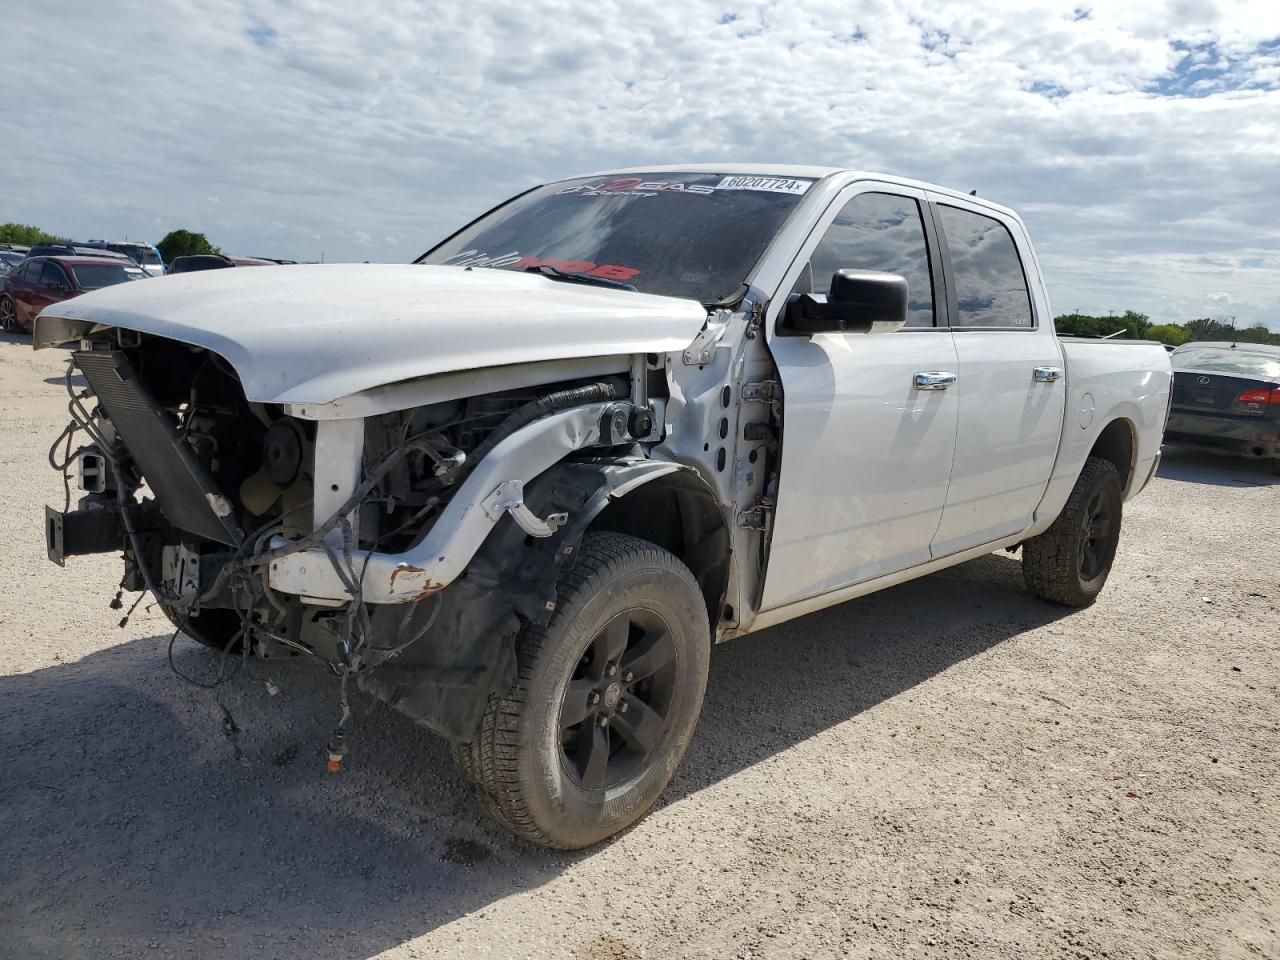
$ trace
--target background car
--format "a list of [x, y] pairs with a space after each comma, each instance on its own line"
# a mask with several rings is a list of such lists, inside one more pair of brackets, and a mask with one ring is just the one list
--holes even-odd
[[123, 282], [146, 278], [146, 272], [127, 258], [117, 260], [98, 257], [33, 257], [25, 260], [4, 277], [0, 290], [0, 328], [5, 332], [31, 332], [35, 316], [49, 304], [69, 299], [87, 291]]
[[0, 277], [4, 276], [25, 259], [25, 253], [21, 252], [0, 249]]
[[107, 250], [127, 256], [142, 267], [149, 276], [159, 276], [165, 273], [165, 264], [157, 248], [153, 244], [137, 241], [119, 241], [91, 240], [79, 245], [81, 246]]
[[1271, 461], [1273, 471], [1280, 475], [1280, 347], [1253, 343], [1195, 342], [1178, 347], [1169, 357], [1174, 370], [1172, 406], [1165, 434], [1165, 442], [1190, 444], [1226, 453]]
[[127, 255], [103, 248], [97, 248], [68, 242], [64, 243], [51, 243], [37, 244], [30, 247], [26, 254], [26, 258], [50, 256], [67, 257], [90, 257], [135, 262]]
[[167, 273], [179, 273], [247, 266], [265, 266], [276, 265], [276, 261], [249, 257], [235, 257], [219, 254], [210, 254], [206, 255], [192, 255], [177, 257], [169, 264]]

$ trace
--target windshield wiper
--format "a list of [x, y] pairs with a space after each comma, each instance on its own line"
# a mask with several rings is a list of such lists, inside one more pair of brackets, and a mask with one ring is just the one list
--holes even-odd
[[567, 272], [546, 264], [526, 267], [523, 272], [539, 274], [555, 280], [621, 289], [633, 292], [639, 292], [634, 285], [625, 282], [602, 277]]

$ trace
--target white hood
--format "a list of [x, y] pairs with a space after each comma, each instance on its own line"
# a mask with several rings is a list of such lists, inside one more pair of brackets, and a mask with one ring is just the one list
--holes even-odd
[[706, 309], [693, 301], [562, 282], [534, 275], [501, 270], [415, 265], [334, 264], [235, 268], [174, 275], [116, 285], [49, 306], [37, 317], [34, 340], [37, 348], [58, 342], [67, 332], [60, 320], [84, 321], [153, 334], [204, 347], [227, 359], [240, 377], [248, 400], [275, 403], [325, 403], [374, 387], [433, 374], [544, 360], [684, 350], [706, 321]]

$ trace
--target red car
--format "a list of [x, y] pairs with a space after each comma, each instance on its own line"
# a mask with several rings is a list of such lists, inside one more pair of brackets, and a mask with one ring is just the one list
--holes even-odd
[[148, 276], [142, 268], [129, 261], [90, 257], [51, 256], [28, 258], [19, 264], [3, 278], [3, 284], [0, 288], [0, 328], [5, 332], [31, 332], [35, 316], [49, 304], [69, 299], [87, 291]]

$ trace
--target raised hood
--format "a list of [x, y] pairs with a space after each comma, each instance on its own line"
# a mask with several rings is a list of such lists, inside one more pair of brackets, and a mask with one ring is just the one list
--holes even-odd
[[499, 270], [417, 265], [334, 264], [222, 269], [136, 281], [105, 288], [47, 307], [36, 320], [34, 341], [37, 350], [76, 334], [64, 321], [81, 321], [158, 335], [204, 347], [223, 357], [235, 368], [249, 400], [274, 403], [326, 403], [376, 386], [441, 373], [544, 360], [683, 350], [697, 334], [706, 319], [706, 309], [693, 301], [555, 281], [541, 276]]

